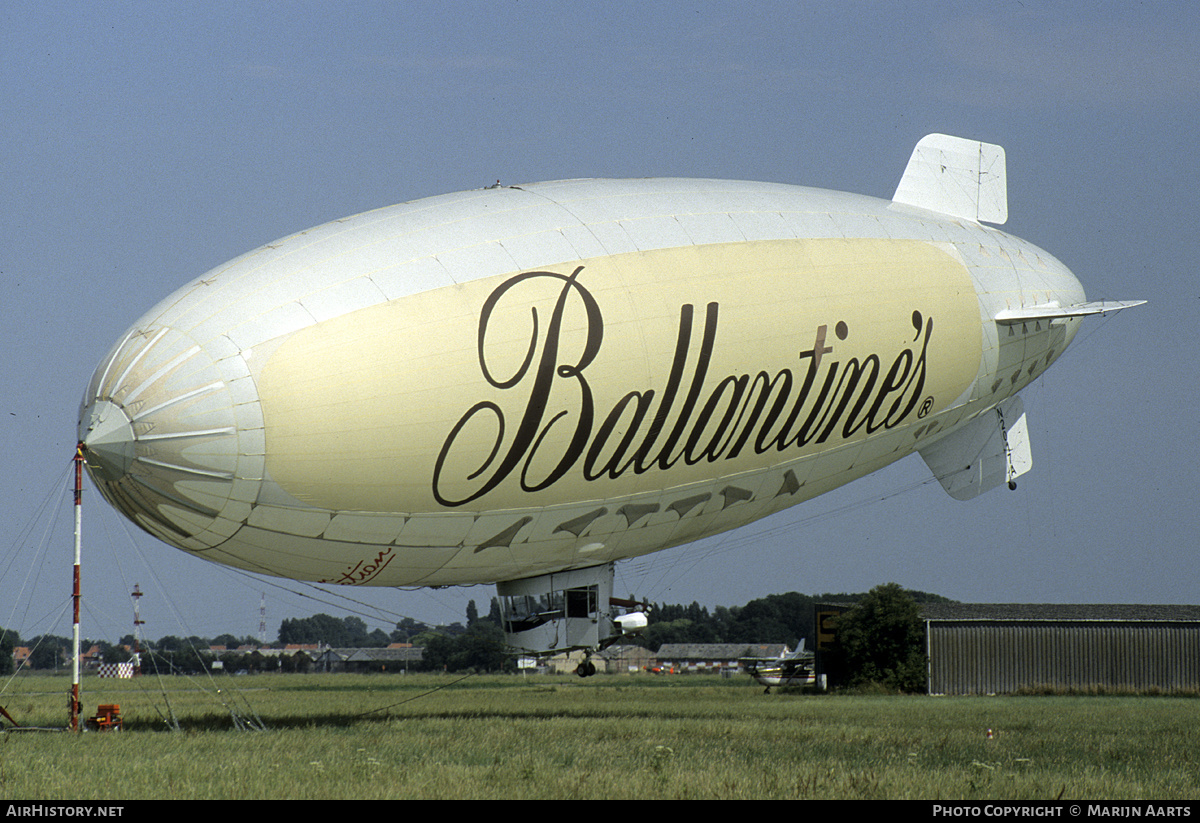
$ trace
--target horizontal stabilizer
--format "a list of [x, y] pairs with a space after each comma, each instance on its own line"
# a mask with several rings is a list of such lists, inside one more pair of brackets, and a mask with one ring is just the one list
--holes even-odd
[[1032, 459], [1022, 399], [1014, 395], [1000, 404], [993, 410], [980, 415], [945, 437], [918, 451], [949, 495], [958, 500], [968, 500], [1002, 484], [1009, 483], [1032, 468]]
[[1127, 308], [1144, 304], [1146, 300], [1132, 300], [1130, 301], [1099, 301], [1071, 304], [1067, 306], [1060, 306], [1056, 303], [1051, 303], [1004, 310], [997, 313], [994, 318], [997, 323], [1010, 324], [1028, 321], [1082, 316], [1111, 313]]
[[978, 222], [1004, 224], [1007, 218], [1006, 166], [1004, 149], [1000, 146], [941, 134], [931, 134], [921, 139], [914, 149], [892, 201]]

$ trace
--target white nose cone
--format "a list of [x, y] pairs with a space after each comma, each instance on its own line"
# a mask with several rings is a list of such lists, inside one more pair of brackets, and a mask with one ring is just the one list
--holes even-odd
[[[89, 471], [102, 494], [111, 504], [147, 531], [173, 544], [194, 551], [213, 547], [230, 535], [244, 519], [257, 492], [257, 483], [235, 483], [235, 477], [261, 478], [261, 421], [258, 428], [260, 447], [240, 443], [239, 418], [252, 422], [258, 406], [243, 358], [233, 350], [221, 358], [169, 327], [132, 330], [97, 368], [81, 405], [78, 437], [83, 444]], [[250, 392], [239, 404], [236, 394], [239, 383]]]
[[85, 405], [84, 412], [81, 416], [81, 436], [85, 438], [91, 472], [97, 480], [119, 481], [131, 467], [135, 459], [135, 439], [131, 421], [121, 406], [104, 399], [96, 399], [89, 405]]

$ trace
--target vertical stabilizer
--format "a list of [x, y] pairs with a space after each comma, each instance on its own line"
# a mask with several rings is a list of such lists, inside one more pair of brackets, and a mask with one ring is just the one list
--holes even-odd
[[1018, 394], [999, 403], [995, 410], [980, 415], [936, 442], [918, 449], [922, 457], [950, 496], [958, 500], [968, 500], [1002, 484], [1010, 483], [1033, 467], [1023, 402]]
[[931, 134], [921, 139], [914, 149], [892, 201], [978, 222], [1004, 224], [1007, 219], [1006, 167], [1004, 150], [1001, 146], [942, 134]]

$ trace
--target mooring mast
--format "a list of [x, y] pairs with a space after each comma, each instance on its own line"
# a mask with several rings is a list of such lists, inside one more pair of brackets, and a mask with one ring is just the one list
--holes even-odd
[[72, 684], [69, 702], [69, 723], [71, 731], [79, 732], [80, 696], [80, 609], [81, 597], [80, 586], [82, 477], [85, 445], [79, 441], [74, 458], [75, 481], [74, 490], [74, 554], [73, 577], [73, 637]]
[[134, 637], [133, 660], [134, 666], [133, 671], [134, 675], [141, 675], [140, 662], [140, 643], [141, 627], [145, 623], [140, 617], [140, 599], [143, 595], [140, 589], [140, 584], [135, 583], [134, 591], [131, 594], [134, 606]]

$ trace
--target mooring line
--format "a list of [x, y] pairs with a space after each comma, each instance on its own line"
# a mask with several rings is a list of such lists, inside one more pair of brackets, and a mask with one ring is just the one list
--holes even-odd
[[351, 718], [361, 718], [399, 706], [427, 696], [436, 692], [457, 684], [471, 677], [476, 676], [477, 672], [471, 672], [455, 680], [424, 692], [401, 701], [374, 709], [355, 715], [351, 715]]

